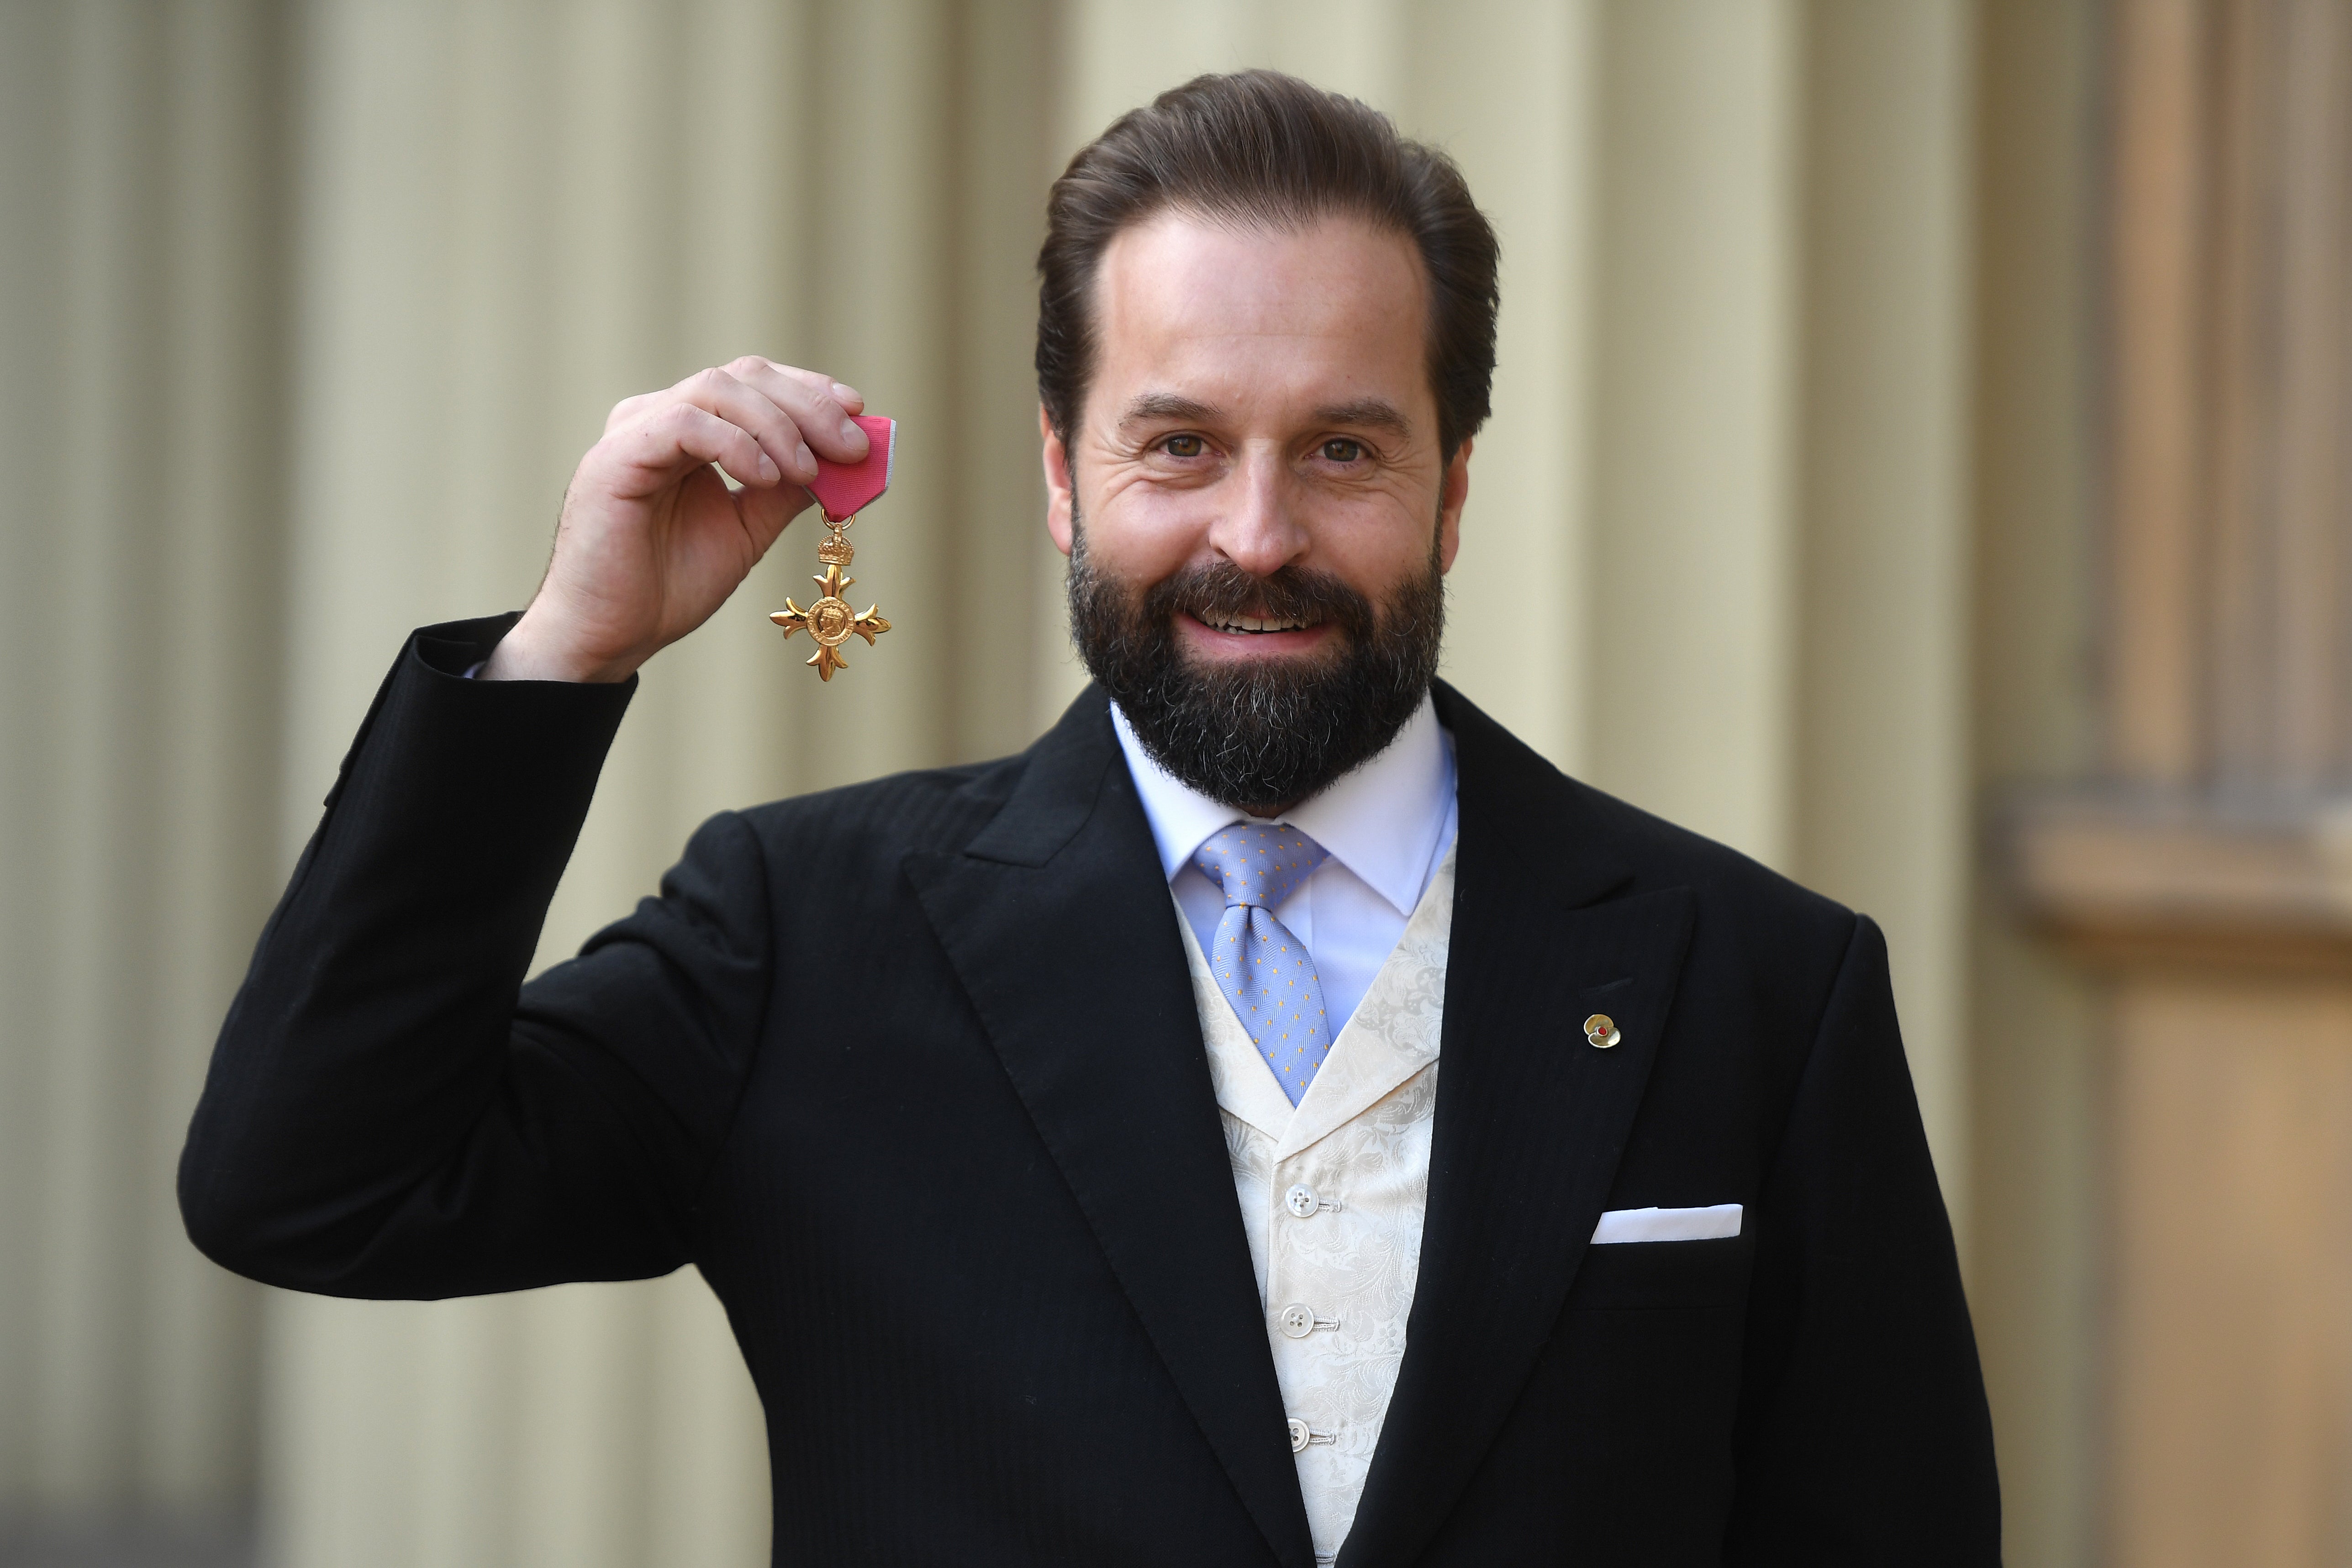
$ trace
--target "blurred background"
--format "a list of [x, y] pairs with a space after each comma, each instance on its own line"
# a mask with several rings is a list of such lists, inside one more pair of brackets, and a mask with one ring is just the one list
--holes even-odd
[[520, 606], [535, 584], [565, 479], [614, 400], [747, 351], [836, 373], [903, 423], [898, 480], [859, 532], [859, 570], [899, 629], [822, 689], [764, 619], [809, 567], [803, 523], [711, 624], [649, 668], [545, 936], [544, 959], [628, 907], [712, 809], [1024, 745], [1077, 689], [1037, 481], [1030, 271], [1051, 174], [1116, 113], [1199, 70], [1268, 64], [1364, 98], [1460, 160], [1505, 245], [1501, 363], [1454, 577], [1445, 675], [1564, 767], [1877, 915], [1889, 931], [1910, 1058], [1962, 1250], [1992, 1393], [2013, 1564], [2322, 1564], [2352, 1557], [2352, 2], [2271, 0], [0, 0], [0, 1563], [390, 1568], [762, 1563], [768, 1526], [759, 1412], [719, 1311], [696, 1276], [436, 1305], [336, 1302], [261, 1291], [205, 1263], [181, 1235], [171, 1173], [219, 1016], [375, 684], [413, 625]]

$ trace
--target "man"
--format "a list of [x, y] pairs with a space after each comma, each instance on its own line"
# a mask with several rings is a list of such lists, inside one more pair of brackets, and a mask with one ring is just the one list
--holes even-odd
[[527, 985], [525, 966], [639, 664], [711, 615], [805, 501], [814, 459], [860, 457], [856, 393], [827, 378], [749, 358], [619, 406], [572, 483], [548, 575], [526, 613], [419, 632], [381, 689], [226, 1026], [181, 1172], [191, 1234], [230, 1268], [300, 1290], [425, 1298], [700, 1268], [727, 1307], [768, 1410], [780, 1563], [1994, 1563], [1999, 1533], [1989, 1422], [1950, 1237], [1905, 1067], [1876, 929], [1733, 854], [1566, 780], [1433, 677], [1443, 603], [1494, 358], [1496, 244], [1454, 170], [1358, 103], [1254, 72], [1197, 80], [1116, 123], [1055, 184], [1044, 254], [1038, 355], [1051, 533], [1071, 558], [1072, 628], [1097, 682], [1027, 753], [719, 816], [639, 910]]

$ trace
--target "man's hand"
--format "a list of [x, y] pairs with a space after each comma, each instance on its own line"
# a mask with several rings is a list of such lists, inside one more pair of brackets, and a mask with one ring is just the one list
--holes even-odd
[[[844, 464], [865, 458], [868, 439], [848, 416], [864, 409], [860, 394], [824, 375], [750, 355], [614, 405], [602, 437], [580, 463], [566, 493], [551, 563], [532, 602], [479, 673], [486, 679], [619, 682], [658, 650], [698, 627], [730, 596], [795, 515], [811, 502], [804, 486], [817, 475], [814, 452]], [[744, 487], [730, 491], [719, 469]]]

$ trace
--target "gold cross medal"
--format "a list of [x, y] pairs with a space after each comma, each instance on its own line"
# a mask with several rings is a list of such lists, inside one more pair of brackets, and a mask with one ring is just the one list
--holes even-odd
[[818, 647], [807, 661], [827, 683], [835, 670], [848, 668], [839, 650], [851, 635], [863, 637], [869, 646], [892, 626], [874, 605], [856, 614], [843, 594], [856, 581], [842, 574], [855, 556], [845, 532], [861, 510], [887, 491], [895, 458], [895, 419], [860, 415], [854, 419], [868, 437], [869, 455], [858, 464], [844, 465], [818, 460], [818, 476], [807, 488], [822, 510], [829, 532], [818, 546], [818, 559], [824, 571], [814, 577], [823, 595], [804, 610], [788, 596], [784, 608], [770, 616], [788, 640], [795, 632], [806, 630]]

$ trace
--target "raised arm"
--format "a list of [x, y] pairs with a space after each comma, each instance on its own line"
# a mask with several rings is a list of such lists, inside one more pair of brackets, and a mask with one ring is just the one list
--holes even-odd
[[288, 1288], [362, 1296], [438, 1296], [667, 1272], [691, 1257], [694, 1204], [764, 1010], [770, 958], [765, 871], [749, 830], [730, 816], [705, 826], [656, 898], [528, 987], [523, 977], [641, 662], [709, 617], [804, 505], [815, 451], [845, 461], [864, 453], [856, 394], [823, 376], [745, 359], [619, 405], [572, 481], [548, 574], [525, 615], [430, 628], [413, 637], [377, 696], [224, 1026], [181, 1164], [181, 1205], [193, 1238], [225, 1266]]
[[[624, 680], [655, 653], [700, 626], [735, 589], [810, 499], [803, 486], [816, 478], [815, 454], [845, 464], [866, 456], [867, 437], [848, 416], [864, 407], [859, 393], [824, 375], [748, 356], [614, 406], [601, 439], [584, 456], [567, 491], [550, 567], [531, 605], [481, 672], [487, 679], [610, 682]], [[721, 469], [744, 488], [731, 491], [719, 476]]]

